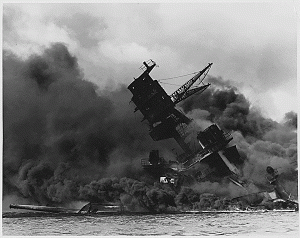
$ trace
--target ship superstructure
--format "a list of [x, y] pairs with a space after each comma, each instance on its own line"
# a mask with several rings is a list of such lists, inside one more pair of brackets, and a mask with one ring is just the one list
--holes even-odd
[[[202, 84], [204, 78], [211, 67], [212, 63], [208, 64], [208, 66], [199, 72], [191, 79], [170, 95], [168, 95], [158, 82], [157, 80], [153, 80], [149, 74], [156, 65], [154, 61], [151, 60], [147, 62], [143, 62], [144, 66], [141, 68], [145, 71], [127, 87], [133, 93], [132, 102], [136, 105], [135, 112], [139, 110], [144, 116], [143, 120], [148, 120], [150, 130], [149, 133], [153, 140], [156, 141], [162, 140], [170, 138], [174, 138], [180, 146], [187, 154], [191, 154], [192, 152], [188, 146], [184, 141], [183, 137], [184, 132], [183, 128], [187, 126], [191, 121], [191, 119], [187, 117], [177, 109], [175, 107], [176, 104], [194, 94], [203, 92], [210, 84], [201, 85], [197, 87], [191, 88], [196, 81], [200, 79]], [[201, 76], [204, 76], [201, 81]]]
[[[199, 132], [197, 138], [201, 146], [201, 150], [193, 151], [185, 141], [186, 131], [187, 126], [193, 121], [176, 108], [176, 104], [191, 96], [196, 93], [199, 94], [209, 87], [210, 83], [204, 84], [203, 82], [213, 63], [210, 63], [203, 69], [198, 72], [189, 80], [170, 95], [167, 94], [157, 80], [153, 80], [149, 74], [156, 65], [154, 61], [150, 60], [143, 63], [142, 69], [145, 71], [127, 87], [133, 93], [132, 102], [136, 105], [135, 112], [139, 110], [143, 116], [143, 121], [147, 120], [149, 124], [149, 133], [153, 140], [157, 141], [171, 138], [175, 139], [179, 146], [183, 149], [184, 153], [178, 156], [175, 161], [171, 161], [167, 162], [159, 156], [159, 151], [155, 150], [151, 151], [148, 159], [142, 159], [142, 165], [146, 170], [155, 175], [160, 174], [166, 178], [171, 174], [178, 177], [180, 173], [194, 178], [198, 181], [210, 177], [221, 177], [231, 175], [231, 180], [239, 184], [236, 178], [241, 174], [234, 163], [241, 164], [242, 161], [236, 147], [228, 145], [232, 138], [230, 134], [223, 131], [215, 123], [203, 131]], [[197, 81], [199, 86], [192, 87]]]

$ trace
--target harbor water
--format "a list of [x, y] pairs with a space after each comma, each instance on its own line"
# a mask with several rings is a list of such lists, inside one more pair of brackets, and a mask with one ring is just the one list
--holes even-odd
[[5, 236], [58, 236], [67, 235], [78, 236], [82, 235], [89, 236], [118, 236], [122, 235], [129, 236], [151, 236], [156, 235], [161, 236], [165, 235], [178, 236], [215, 236], [219, 235], [240, 236], [245, 236], [252, 235], [256, 236], [293, 237], [299, 237], [299, 212], [277, 212], [269, 211], [267, 212], [229, 213], [212, 213], [188, 214], [131, 215], [86, 215], [74, 216], [29, 213], [16, 214], [10, 213], [3, 214], [2, 223], [2, 234]]

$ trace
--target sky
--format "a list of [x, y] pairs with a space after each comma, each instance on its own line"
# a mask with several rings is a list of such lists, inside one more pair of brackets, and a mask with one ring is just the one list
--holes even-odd
[[[235, 86], [247, 97], [253, 107], [259, 108], [263, 115], [277, 121], [281, 121], [286, 113], [293, 110], [297, 113], [297, 19], [297, 9], [295, 1], [246, 2], [220, 1], [201, 1], [190, 3], [86, 3], [68, 3], [64, 4], [54, 3], [31, 4], [27, 3], [18, 4], [8, 3], [3, 4], [3, 49], [10, 51], [24, 59], [33, 54], [40, 54], [53, 43], [62, 42], [67, 46], [72, 55], [76, 56], [85, 79], [94, 83], [101, 89], [115, 89], [122, 84], [129, 85], [134, 77], [138, 77], [141, 72], [139, 68], [144, 60], [153, 59], [159, 67], [150, 72], [153, 79], [162, 79], [187, 74], [201, 70], [209, 63], [214, 63], [209, 74], [231, 82]], [[171, 84], [181, 85], [190, 78], [183, 77], [165, 81], [170, 84], [162, 84], [169, 95], [179, 87]]]

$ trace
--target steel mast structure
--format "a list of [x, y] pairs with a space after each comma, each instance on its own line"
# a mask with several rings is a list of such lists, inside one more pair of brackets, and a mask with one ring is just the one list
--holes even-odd
[[143, 66], [140, 68], [145, 71], [129, 85], [128, 88], [133, 94], [132, 101], [136, 106], [135, 111], [140, 110], [144, 117], [143, 120], [148, 120], [150, 131], [150, 135], [154, 141], [157, 141], [170, 138], [174, 138], [183, 150], [187, 156], [192, 154], [191, 150], [184, 140], [184, 132], [183, 128], [187, 126], [192, 120], [186, 116], [175, 108], [176, 104], [196, 93], [201, 93], [211, 84], [207, 84], [197, 87], [191, 88], [200, 77], [203, 76], [199, 83], [203, 83], [203, 81], [208, 72], [211, 67], [212, 63], [209, 63], [207, 67], [200, 71], [193, 77], [170, 95], [168, 95], [158, 82], [157, 80], [153, 80], [149, 74], [156, 65], [154, 61], [150, 60], [146, 62], [143, 62]]
[[[177, 161], [170, 161], [167, 163], [159, 154], [159, 150], [152, 150], [149, 155], [149, 159], [141, 159], [142, 167], [154, 175], [159, 176], [170, 173], [169, 172], [186, 176], [190, 176], [199, 181], [209, 178], [221, 178], [225, 176], [230, 176], [229, 179], [240, 186], [242, 186], [239, 181], [240, 174], [239, 169], [234, 165], [239, 165], [243, 163], [235, 145], [230, 147], [229, 143], [232, 139], [231, 133], [226, 133], [215, 124], [198, 133], [197, 139], [200, 145], [201, 149], [193, 152], [185, 141], [186, 131], [186, 127], [193, 121], [175, 108], [176, 104], [196, 93], [201, 93], [211, 84], [204, 84], [203, 82], [213, 63], [209, 63], [205, 68], [198, 72], [189, 80], [170, 95], [166, 93], [157, 80], [153, 80], [149, 74], [156, 65], [154, 61], [150, 60], [143, 63], [141, 69], [145, 71], [129, 85], [128, 89], [132, 92], [133, 96], [131, 100], [136, 105], [135, 112], [139, 110], [144, 115], [143, 120], [147, 120], [149, 124], [149, 133], [153, 140], [157, 141], [170, 138], [174, 138], [184, 152], [177, 157]], [[199, 83], [197, 87], [191, 87], [198, 81]]]

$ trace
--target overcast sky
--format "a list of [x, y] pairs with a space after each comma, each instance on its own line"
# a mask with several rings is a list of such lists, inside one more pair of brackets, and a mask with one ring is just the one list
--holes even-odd
[[[136, 77], [140, 74], [139, 68], [144, 60], [153, 59], [159, 65], [151, 74], [154, 79], [166, 78], [199, 71], [210, 62], [214, 62], [209, 75], [232, 81], [238, 88], [251, 102], [253, 106], [260, 108], [267, 117], [280, 121], [286, 112], [297, 110], [297, 26], [296, 3], [292, 1], [270, 2], [210, 2], [193, 3], [156, 3], [140, 4], [134, 3], [94, 4], [27, 4], [11, 4], [7, 3], [3, 5], [3, 48], [10, 50], [19, 56], [25, 58], [34, 53], [40, 53], [53, 42], [64, 42], [68, 47], [69, 51], [77, 57], [86, 79], [96, 83], [101, 88], [115, 88], [121, 83], [128, 85]], [[168, 82], [180, 85], [190, 78], [177, 78]], [[177, 88], [171, 85], [162, 85], [170, 95]]]

